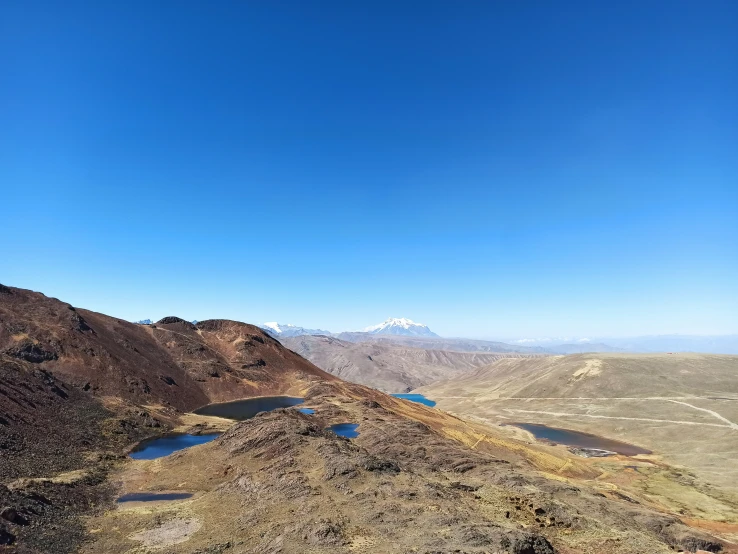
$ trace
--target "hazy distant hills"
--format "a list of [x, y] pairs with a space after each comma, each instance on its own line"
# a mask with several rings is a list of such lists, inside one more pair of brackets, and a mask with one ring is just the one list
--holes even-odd
[[537, 347], [547, 352], [562, 354], [594, 352], [625, 352], [638, 353], [683, 352], [726, 354], [738, 354], [738, 335], [711, 335], [706, 336], [692, 335], [659, 335], [628, 337], [604, 337], [576, 339], [549, 338], [529, 339], [513, 339], [509, 341], [513, 344]]
[[346, 380], [374, 387], [383, 391], [393, 393], [405, 392], [441, 379], [447, 379], [489, 364], [511, 354], [484, 352], [461, 352], [411, 347], [392, 340], [375, 339], [374, 341], [352, 342], [326, 336], [300, 336], [298, 337], [280, 337], [281, 342], [296, 353], [304, 357], [325, 371]]
[[461, 352], [482, 352], [528, 354], [541, 354], [550, 353], [550, 351], [541, 347], [535, 347], [515, 345], [500, 342], [458, 338], [426, 337], [376, 335], [366, 333], [354, 332], [352, 333], [340, 333], [334, 336], [352, 342], [372, 342], [380, 344], [398, 344], [415, 348]]
[[559, 354], [573, 354], [584, 353], [607, 352], [626, 352], [625, 349], [612, 346], [599, 342], [597, 343], [586, 342], [582, 343], [561, 344], [547, 348], [546, 350], [552, 353]]
[[664, 335], [622, 338], [606, 338], [607, 343], [619, 348], [624, 351], [637, 352], [685, 352], [731, 354], [738, 354], [738, 335], [707, 336], [685, 335]]

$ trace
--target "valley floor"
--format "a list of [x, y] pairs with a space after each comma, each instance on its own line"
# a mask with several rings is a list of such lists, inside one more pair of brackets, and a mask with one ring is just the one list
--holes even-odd
[[[652, 456], [643, 456], [624, 470], [610, 458], [600, 458], [592, 463], [603, 472], [598, 481], [607, 481], [656, 506], [707, 528], [715, 528], [725, 540], [738, 544], [738, 394], [734, 391], [736, 384], [730, 368], [738, 367], [735, 357], [685, 355], [677, 358], [661, 356], [590, 355], [532, 362], [523, 360], [518, 367], [491, 367], [480, 375], [433, 384], [417, 390], [437, 402], [437, 408], [490, 425], [509, 436], [539, 444], [531, 434], [508, 424], [516, 422], [535, 423], [587, 433], [625, 442], [653, 451]], [[613, 390], [596, 382], [601, 379], [607, 383], [609, 370], [619, 380], [617, 385], [625, 388], [630, 367], [637, 368], [641, 365], [642, 380], [671, 378], [668, 368], [687, 382], [698, 363], [704, 368], [702, 387], [690, 385], [698, 394], [679, 394], [686, 386], [667, 385], [677, 394], [649, 395], [648, 391], [665, 392], [646, 381], [641, 388], [632, 387], [628, 396], [614, 392], [611, 396], [590, 394], [598, 389], [606, 393]], [[554, 450], [565, 451], [565, 446], [549, 446]]]

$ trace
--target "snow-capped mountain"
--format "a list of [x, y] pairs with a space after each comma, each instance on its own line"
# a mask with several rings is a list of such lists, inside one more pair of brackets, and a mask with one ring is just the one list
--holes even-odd
[[280, 324], [276, 322], [267, 322], [259, 326], [271, 335], [275, 337], [290, 337], [304, 335], [332, 335], [329, 331], [318, 329], [308, 329], [290, 324]]
[[425, 325], [418, 323], [406, 318], [390, 318], [380, 324], [368, 327], [362, 331], [372, 334], [415, 336], [438, 337], [438, 335], [434, 333]]

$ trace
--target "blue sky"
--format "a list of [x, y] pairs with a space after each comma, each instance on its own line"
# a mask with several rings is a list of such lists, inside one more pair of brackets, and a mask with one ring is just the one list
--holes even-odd
[[0, 282], [54, 295], [73, 304], [128, 319], [177, 315], [189, 318], [223, 317], [255, 322], [275, 320], [335, 330], [357, 329], [392, 316], [412, 318], [447, 336], [495, 337], [632, 335], [658, 333], [738, 333], [738, 2], [699, 2], [73, 2], [4, 1], [0, 7], [0, 126], [0, 184], [3, 230]]

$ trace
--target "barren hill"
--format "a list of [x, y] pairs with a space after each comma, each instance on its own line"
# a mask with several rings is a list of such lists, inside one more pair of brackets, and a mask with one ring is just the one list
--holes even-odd
[[501, 423], [513, 421], [544, 424], [591, 433], [632, 443], [661, 454], [666, 460], [689, 468], [702, 478], [723, 487], [735, 488], [738, 478], [738, 356], [698, 354], [622, 354], [610, 353], [546, 357], [529, 359], [501, 359], [490, 365], [446, 381], [432, 384], [418, 390], [437, 402], [439, 407], [458, 413], [481, 417], [490, 422]]
[[383, 391], [393, 393], [406, 392], [413, 389], [442, 379], [446, 379], [491, 363], [502, 357], [516, 354], [499, 354], [483, 352], [460, 352], [407, 347], [390, 341], [354, 343], [327, 336], [300, 336], [281, 339], [283, 344], [324, 370], [343, 379], [373, 387]]
[[464, 392], [468, 386], [483, 392], [485, 396], [493, 396], [517, 398], [552, 397], [630, 397], [708, 396], [738, 395], [738, 356], [701, 354], [641, 354], [595, 353], [529, 358], [504, 358], [447, 382], [427, 388], [451, 394]]
[[502, 342], [460, 338], [452, 338], [417, 336], [387, 335], [379, 335], [363, 332], [343, 332], [333, 336], [345, 341], [360, 343], [367, 342], [378, 344], [400, 345], [413, 348], [462, 352], [514, 353], [521, 354], [544, 354], [548, 352], [543, 347], [531, 347], [507, 344]]
[[0, 356], [32, 363], [37, 367], [64, 377], [65, 381], [101, 396], [112, 396], [141, 403], [165, 403], [185, 412], [210, 402], [263, 394], [284, 394], [315, 378], [329, 380], [334, 378], [284, 347], [258, 327], [234, 321], [218, 320], [201, 321], [196, 325], [176, 317], [165, 318], [153, 325], [139, 325], [87, 310], [77, 308], [41, 293], [4, 286], [0, 294]]

